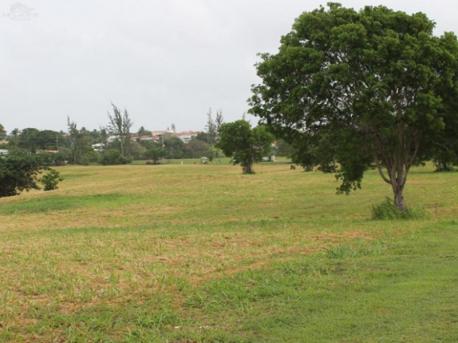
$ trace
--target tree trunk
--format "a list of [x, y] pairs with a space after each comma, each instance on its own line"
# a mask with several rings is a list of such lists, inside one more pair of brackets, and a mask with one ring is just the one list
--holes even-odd
[[397, 187], [393, 189], [394, 195], [394, 203], [397, 208], [401, 211], [405, 211], [406, 207], [405, 207], [403, 191], [402, 187]]
[[254, 172], [252, 168], [252, 164], [250, 163], [251, 164], [247, 164], [242, 166], [243, 170], [243, 174], [254, 174]]
[[121, 155], [123, 157], [125, 157], [124, 146], [124, 139], [121, 135], [120, 139], [120, 143]]

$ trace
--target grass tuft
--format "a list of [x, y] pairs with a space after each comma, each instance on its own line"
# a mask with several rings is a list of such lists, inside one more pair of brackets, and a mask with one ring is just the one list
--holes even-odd
[[425, 217], [425, 213], [422, 209], [414, 208], [408, 208], [403, 211], [397, 208], [392, 200], [386, 197], [385, 201], [379, 204], [372, 207], [372, 219], [375, 220], [400, 220], [398, 219], [406, 220], [421, 219]]
[[383, 255], [387, 248], [386, 243], [379, 241], [372, 242], [370, 241], [356, 241], [358, 242], [347, 243], [338, 245], [331, 247], [326, 250], [326, 256], [331, 259], [336, 259], [353, 258], [365, 256], [378, 256]]

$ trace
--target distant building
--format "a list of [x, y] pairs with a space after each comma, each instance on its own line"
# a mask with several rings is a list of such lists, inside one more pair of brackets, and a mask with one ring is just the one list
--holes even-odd
[[116, 135], [112, 135], [107, 138], [107, 143], [111, 144], [112, 143], [113, 143], [119, 139], [120, 138]]
[[192, 138], [196, 137], [199, 133], [198, 131], [182, 131], [184, 132], [180, 132], [173, 134], [186, 144], [190, 142]]
[[105, 144], [103, 143], [95, 143], [97, 144], [92, 144], [91, 146], [94, 151], [99, 152], [103, 152], [105, 148]]
[[[131, 140], [137, 142], [148, 142], [163, 143], [167, 137], [175, 137], [179, 138], [182, 142], [187, 143], [193, 138], [197, 136], [201, 132], [195, 131], [190, 131], [176, 132], [168, 130], [156, 130], [158, 131], [153, 131], [149, 134], [144, 134], [140, 135], [136, 133], [130, 135]], [[111, 143], [119, 138], [116, 136], [110, 136], [107, 141]]]
[[151, 135], [144, 135], [140, 136], [137, 136], [135, 140], [138, 142], [144, 142], [153, 141], [153, 136]]
[[170, 136], [174, 134], [172, 131], [166, 130], [161, 130], [157, 131], [151, 131], [152, 141], [157, 142], [163, 142], [163, 139], [168, 136]]

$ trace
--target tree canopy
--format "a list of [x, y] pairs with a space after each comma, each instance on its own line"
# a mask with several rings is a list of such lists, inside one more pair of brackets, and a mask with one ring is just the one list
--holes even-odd
[[108, 128], [111, 133], [116, 136], [119, 141], [120, 145], [120, 152], [123, 158], [126, 158], [129, 154], [130, 134], [130, 130], [133, 124], [133, 123], [126, 109], [122, 112], [116, 105], [112, 104], [113, 111], [113, 115], [108, 114], [109, 120], [109, 124]]
[[244, 175], [253, 173], [252, 166], [254, 162], [261, 160], [263, 156], [269, 154], [274, 136], [269, 132], [265, 126], [258, 126], [254, 128], [245, 120], [239, 120], [234, 122], [222, 124], [220, 128], [220, 140], [217, 146], [222, 149], [226, 156], [232, 157], [234, 164], [239, 164], [242, 166]]
[[25, 190], [38, 189], [37, 178], [43, 167], [38, 157], [29, 154], [19, 153], [14, 153], [7, 156], [0, 156], [0, 197], [3, 197], [16, 195]]
[[0, 122], [0, 140], [1, 140], [5, 139], [7, 134], [6, 135], [6, 131], [3, 125]]
[[364, 172], [371, 166], [377, 167], [383, 180], [392, 186], [396, 206], [401, 210], [405, 209], [403, 193], [409, 171], [413, 164], [432, 158], [434, 153], [431, 147], [438, 143], [445, 149], [449, 149], [446, 138], [457, 116], [458, 44], [455, 34], [445, 32], [440, 38], [433, 34], [434, 23], [422, 13], [408, 14], [383, 7], [366, 7], [358, 11], [331, 2], [327, 7], [304, 13], [295, 22], [291, 32], [282, 37], [278, 53], [261, 55], [262, 61], [256, 66], [261, 83], [254, 86], [250, 112], [260, 117], [262, 122], [268, 124], [274, 132], [300, 150], [300, 157], [304, 165], [335, 166], [338, 178], [342, 181], [339, 191], [347, 192], [360, 187]]

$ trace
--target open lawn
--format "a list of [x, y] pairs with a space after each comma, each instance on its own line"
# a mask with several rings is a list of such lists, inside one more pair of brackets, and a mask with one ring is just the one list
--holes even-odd
[[365, 178], [362, 190], [348, 196], [334, 194], [337, 184], [333, 175], [289, 170], [288, 164], [256, 165], [257, 175], [243, 176], [238, 166], [185, 164], [156, 166], [66, 167], [59, 169], [65, 178], [59, 190], [47, 193], [34, 191], [16, 197], [0, 199], [0, 341], [49, 342], [435, 342], [458, 342], [458, 173], [436, 174], [430, 167], [416, 168], [409, 177], [406, 197], [409, 204], [425, 209], [426, 217], [417, 220], [371, 221], [371, 206], [391, 196], [389, 188], [374, 171]]

